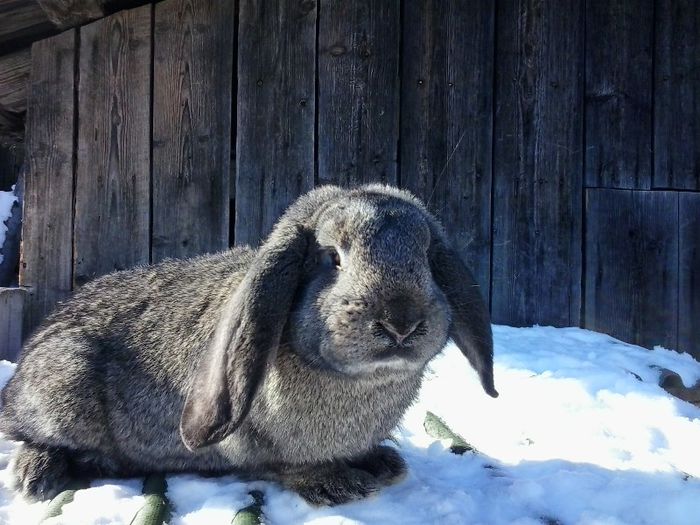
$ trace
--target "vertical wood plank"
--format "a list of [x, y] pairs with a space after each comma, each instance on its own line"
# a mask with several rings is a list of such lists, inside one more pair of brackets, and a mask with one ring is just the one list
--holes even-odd
[[591, 189], [587, 191], [586, 216], [585, 328], [604, 332], [626, 341], [649, 347], [660, 345], [670, 348], [677, 348], [678, 290], [678, 195], [674, 192], [656, 192], [600, 189]]
[[402, 55], [400, 151], [401, 185], [418, 195], [442, 221], [454, 244], [475, 275], [485, 296], [489, 293], [490, 271], [493, 84], [494, 30], [495, 4], [489, 0], [465, 3], [451, 1], [421, 0], [404, 4], [402, 20]]
[[654, 187], [700, 190], [700, 2], [693, 0], [656, 0], [656, 18], [654, 99], [654, 148], [655, 156]]
[[169, 257], [184, 257], [221, 250], [228, 246], [230, 152], [234, 3], [205, 0], [167, 0], [155, 6], [153, 125], [153, 223], [152, 258], [154, 262]]
[[318, 67], [318, 180], [321, 184], [330, 183], [352, 186], [367, 182], [397, 183], [397, 152], [399, 112], [399, 66], [400, 0], [369, 0], [365, 2], [341, 2], [320, 0]]
[[75, 205], [75, 227], [74, 282], [78, 285], [101, 274], [149, 262], [150, 198], [150, 92], [151, 66], [151, 5], [121, 12], [81, 28], [80, 39], [79, 129]]
[[586, 32], [585, 153], [585, 181], [588, 186], [646, 189], [651, 187], [652, 171], [651, 167], [652, 123], [652, 64], [654, 19], [653, 0], [613, 0], [605, 2], [586, 2]]
[[0, 359], [15, 361], [20, 352], [22, 343], [23, 329], [23, 308], [26, 292], [26, 290], [21, 288], [0, 288]]
[[315, 53], [316, 45], [316, 4], [314, 0], [303, 0], [299, 2], [279, 2], [272, 0], [241, 0], [239, 13], [238, 74], [235, 237], [236, 244], [255, 244], [268, 233], [285, 208], [299, 196], [314, 187]]
[[576, 325], [580, 319], [582, 180], [582, 105], [583, 15], [580, 0], [561, 2], [526, 0], [505, 0], [498, 3], [497, 19], [496, 100], [494, 159], [492, 314], [494, 322], [521, 325], [539, 324]]
[[32, 47], [32, 67], [30, 80], [26, 134], [26, 148], [27, 168], [25, 186], [20, 267], [20, 284], [28, 288], [29, 294], [25, 307], [25, 333], [29, 334], [53, 308], [57, 302], [67, 297], [72, 287], [72, 245], [73, 223], [72, 214], [74, 155], [74, 92], [76, 41], [76, 32], [72, 30], [51, 38], [37, 42]]
[[680, 239], [679, 258], [680, 279], [679, 292], [679, 333], [678, 350], [691, 353], [696, 359], [700, 359], [700, 193], [679, 193], [679, 233]]

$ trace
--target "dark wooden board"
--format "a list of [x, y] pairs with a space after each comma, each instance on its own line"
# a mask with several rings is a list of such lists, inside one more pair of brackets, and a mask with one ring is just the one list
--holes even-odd
[[9, 53], [30, 46], [33, 41], [56, 33], [57, 29], [48, 19], [43, 10], [35, 0], [3, 0], [0, 5], [0, 48], [2, 53]]
[[271, 230], [272, 226], [287, 206], [299, 196], [314, 187], [315, 52], [316, 24], [316, 3], [312, 0], [291, 3], [268, 0], [241, 0], [239, 11], [237, 129], [235, 208], [235, 244], [255, 244]]
[[364, 2], [319, 1], [318, 98], [318, 182], [353, 186], [366, 182], [382, 182], [395, 184], [397, 180], [397, 145], [399, 133], [399, 74], [400, 0], [368, 0]]
[[31, 49], [30, 47], [6, 55], [0, 56], [0, 105], [7, 110], [20, 113], [26, 111], [27, 93], [29, 78], [31, 67]]
[[400, 185], [418, 195], [441, 220], [454, 244], [475, 275], [485, 295], [489, 293], [490, 273], [493, 84], [494, 35], [495, 4], [489, 0], [465, 3], [422, 0], [404, 3], [402, 17], [402, 74], [401, 85]]
[[657, 0], [655, 9], [656, 29], [655, 43], [654, 114], [654, 187], [665, 188], [700, 190], [700, 3], [696, 0]]
[[626, 341], [649, 347], [660, 345], [673, 349], [677, 348], [678, 290], [678, 195], [674, 192], [657, 192], [601, 189], [589, 189], [587, 193], [586, 205], [585, 328], [604, 332]]
[[553, 2], [507, 0], [498, 3], [496, 57], [496, 96], [493, 199], [492, 315], [495, 322], [517, 325], [543, 324], [560, 325], [576, 325], [580, 321], [583, 85], [583, 13], [580, 1]]
[[20, 285], [27, 287], [29, 293], [25, 307], [25, 333], [29, 333], [52, 310], [56, 303], [69, 295], [72, 288], [72, 242], [73, 224], [72, 213], [74, 158], [74, 96], [76, 31], [68, 31], [54, 37], [35, 43], [32, 48], [32, 64], [29, 91], [29, 107], [27, 121], [26, 159], [27, 163], [24, 199], [24, 218], [22, 230], [22, 249], [20, 263]]
[[125, 11], [83, 27], [80, 34], [80, 61], [78, 161], [76, 172], [74, 254], [74, 282], [78, 285], [101, 274], [149, 262], [150, 198], [150, 91], [151, 69], [151, 6], [144, 6], [133, 10]]
[[653, 33], [653, 0], [612, 0], [603, 2], [586, 2], [586, 25], [585, 146], [585, 181], [588, 186], [647, 189], [651, 187], [652, 171], [652, 81]]
[[692, 354], [696, 359], [700, 359], [700, 193], [679, 193], [679, 235], [680, 239], [679, 254], [679, 318], [678, 349]]
[[231, 136], [231, 121], [234, 3], [205, 0], [167, 0], [155, 6], [153, 125], [153, 213], [152, 261], [159, 261], [168, 257], [185, 257], [222, 250], [228, 246], [229, 181]]

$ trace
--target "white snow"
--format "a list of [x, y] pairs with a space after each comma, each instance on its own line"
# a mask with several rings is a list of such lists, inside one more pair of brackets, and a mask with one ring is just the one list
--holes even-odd
[[7, 231], [7, 227], [5, 223], [11, 216], [11, 211], [13, 204], [17, 201], [16, 197], [12, 191], [0, 191], [0, 262], [1, 264], [4, 258], [2, 253], [2, 249]]
[[[700, 379], [700, 364], [688, 356], [659, 348], [649, 351], [588, 330], [539, 327], [520, 329], [495, 326], [496, 385], [501, 397], [492, 400], [482, 392], [474, 374], [457, 348], [450, 344], [432, 363], [418, 402], [408, 412], [396, 438], [410, 469], [407, 479], [366, 500], [333, 508], [311, 508], [295, 494], [270, 483], [238, 481], [235, 477], [203, 478], [193, 475], [168, 476], [168, 495], [175, 507], [171, 524], [229, 524], [236, 511], [253, 501], [248, 492], [254, 488], [264, 491], [266, 524], [423, 524], [427, 523], [456, 524], [585, 525], [700, 524], [700, 409], [670, 396], [656, 385], [660, 366], [678, 372], [688, 387]], [[77, 494], [74, 502], [66, 506], [63, 515], [46, 523], [128, 523], [142, 503], [139, 480], [99, 480]], [[17, 444], [0, 440], [0, 523], [31, 523], [46, 509], [46, 503], [27, 504], [8, 487], [8, 456]], [[457, 456], [449, 452], [448, 444], [429, 437], [422, 427], [426, 409], [437, 414], [482, 453]], [[12, 374], [13, 364], [0, 363], [0, 385]]]

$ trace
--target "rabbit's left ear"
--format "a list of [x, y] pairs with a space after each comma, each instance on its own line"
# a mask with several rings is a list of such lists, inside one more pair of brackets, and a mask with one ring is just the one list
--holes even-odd
[[434, 279], [449, 301], [452, 312], [452, 321], [450, 331], [450, 336], [476, 371], [485, 392], [492, 397], [499, 396], [494, 386], [493, 369], [493, 344], [489, 312], [480, 293], [478, 284], [456, 251], [451, 246], [437, 220], [429, 219], [431, 230], [431, 242], [428, 255], [431, 269]]
[[181, 414], [180, 429], [182, 441], [190, 451], [220, 441], [238, 427], [249, 412], [255, 394], [264, 377], [269, 361], [274, 358], [302, 272], [308, 244], [308, 236], [298, 224], [283, 219], [260, 249], [244, 278], [224, 307], [213, 336], [197, 367]]

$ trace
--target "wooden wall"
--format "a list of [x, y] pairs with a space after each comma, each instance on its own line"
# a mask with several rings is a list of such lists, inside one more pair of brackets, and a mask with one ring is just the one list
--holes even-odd
[[365, 1], [167, 0], [117, 14], [35, 44], [28, 111], [26, 218], [21, 280], [30, 289], [28, 329], [76, 286], [106, 271], [226, 248], [231, 243], [258, 243], [290, 201], [318, 184], [353, 185], [375, 180], [406, 187], [421, 197], [442, 220], [461, 254], [469, 262], [490, 302], [494, 322], [516, 325], [581, 325], [647, 346], [659, 344], [700, 354], [700, 3], [690, 0], [613, 0], [606, 2], [535, 0], [371, 0]]

